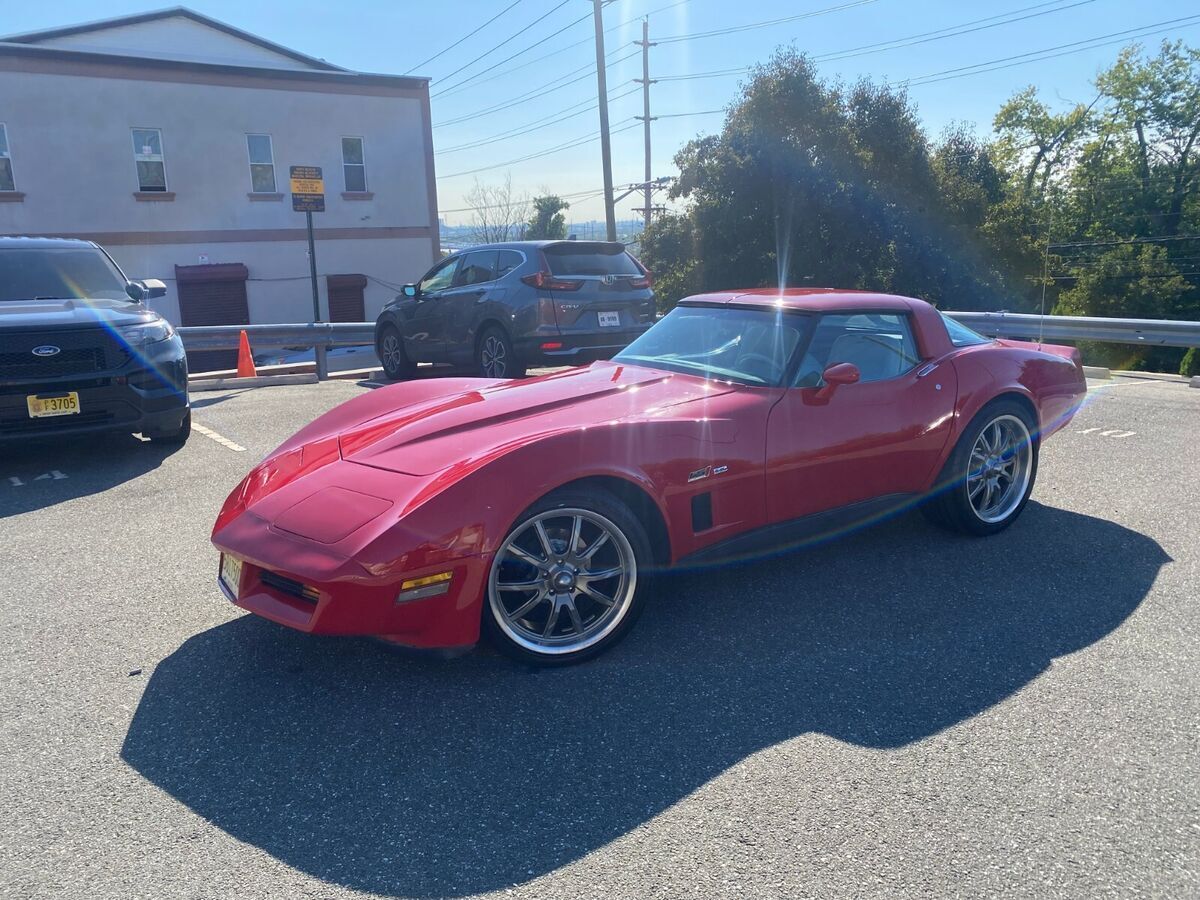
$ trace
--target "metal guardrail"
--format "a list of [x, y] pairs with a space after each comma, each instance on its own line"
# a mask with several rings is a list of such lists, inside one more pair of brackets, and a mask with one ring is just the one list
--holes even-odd
[[1019, 339], [1036, 339], [1040, 336], [1049, 343], [1058, 340], [1101, 342], [1176, 347], [1200, 347], [1200, 322], [1182, 321], [1067, 316], [1001, 313], [967, 312], [946, 312], [947, 315], [986, 336]]
[[[950, 311], [947, 315], [986, 336], [1018, 339], [1088, 341], [1175, 347], [1200, 347], [1200, 322], [1063, 316], [1041, 316], [1028, 314]], [[241, 331], [245, 330], [254, 349], [302, 348], [317, 347], [326, 349], [374, 344], [374, 322], [354, 323], [278, 324], [203, 326], [182, 327], [178, 329], [186, 348], [193, 351], [237, 349]]]
[[245, 330], [254, 349], [263, 349], [323, 347], [327, 348], [370, 345], [374, 344], [375, 322], [357, 323], [325, 323], [200, 326], [186, 326], [177, 328], [187, 350], [237, 350], [241, 331]]

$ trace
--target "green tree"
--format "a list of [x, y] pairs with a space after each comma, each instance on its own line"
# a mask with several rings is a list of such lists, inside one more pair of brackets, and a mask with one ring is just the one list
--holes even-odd
[[566, 225], [563, 211], [569, 208], [569, 203], [556, 195], [544, 195], [533, 198], [533, 213], [525, 232], [525, 238], [531, 240], [560, 240], [566, 238]]

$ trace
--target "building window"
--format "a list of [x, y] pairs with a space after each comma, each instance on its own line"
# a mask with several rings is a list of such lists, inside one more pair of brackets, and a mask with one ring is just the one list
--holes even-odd
[[345, 192], [366, 192], [366, 187], [363, 142], [362, 137], [342, 137], [342, 145]]
[[0, 192], [15, 192], [15, 185], [5, 123], [0, 123]]
[[133, 128], [132, 134], [139, 189], [143, 192], [166, 192], [167, 188], [161, 129]]
[[270, 135], [260, 134], [247, 134], [247, 142], [252, 188], [253, 193], [276, 193], [276, 187], [272, 140]]

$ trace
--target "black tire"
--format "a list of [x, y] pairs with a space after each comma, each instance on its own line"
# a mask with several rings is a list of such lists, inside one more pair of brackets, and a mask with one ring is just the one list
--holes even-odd
[[180, 428], [174, 432], [156, 433], [143, 435], [155, 444], [182, 445], [189, 439], [192, 430], [191, 411], [189, 407], [184, 416]]
[[404, 349], [402, 338], [398, 329], [388, 322], [379, 328], [376, 337], [376, 350], [386, 378], [392, 381], [405, 380], [414, 376], [416, 372], [416, 364], [409, 359]]
[[474, 362], [474, 370], [480, 377], [491, 378], [521, 378], [525, 376], [525, 367], [517, 357], [515, 350], [507, 334], [499, 326], [489, 325], [480, 332], [476, 342]]
[[[605, 490], [589, 488], [566, 488], [547, 495], [522, 513], [507, 532], [492, 563], [483, 598], [482, 633], [501, 652], [518, 661], [537, 666], [566, 666], [584, 661], [607, 651], [628, 633], [644, 609], [654, 562], [650, 543], [642, 524], [622, 501]], [[615, 529], [625, 541], [613, 536], [578, 569], [580, 587], [566, 589], [554, 596], [545, 596], [529, 615], [539, 629], [552, 613], [567, 616], [560, 624], [561, 634], [554, 635], [555, 625], [550, 623], [551, 642], [541, 646], [529, 623], [501, 617], [500, 608], [511, 614], [531, 594], [520, 591], [493, 591], [493, 587], [509, 576], [509, 565], [524, 566], [536, 581], [539, 569], [506, 552], [510, 540], [525, 540], [525, 531], [540, 521], [556, 554], [561, 553], [567, 569], [573, 569], [580, 547], [589, 549], [605, 528]], [[619, 565], [626, 551], [633, 561], [632, 573], [589, 581], [588, 573]], [[563, 540], [576, 517], [588, 517], [578, 533], [579, 544], [575, 553], [569, 553], [570, 539]], [[536, 589], [538, 596], [548, 591], [555, 575], [554, 559], [547, 556], [542, 588]], [[605, 606], [592, 599], [595, 584], [603, 593], [615, 596], [614, 606]], [[520, 581], [531, 576], [517, 574]]]
[[[1036, 422], [1026, 406], [1018, 401], [1002, 398], [989, 404], [974, 417], [964, 431], [946, 463], [935, 487], [921, 508], [927, 519], [942, 528], [975, 536], [989, 536], [1010, 526], [1020, 514], [1029, 500], [1037, 475], [1039, 446], [1036, 437]], [[1028, 448], [1027, 462], [1028, 478], [1023, 487], [1006, 502], [996, 518], [988, 521], [972, 502], [970, 481], [982, 476], [982, 469], [973, 467], [971, 459], [972, 452], [984, 431], [998, 422], [1010, 423], [1013, 418], [1024, 424], [1027, 440], [1020, 442]]]

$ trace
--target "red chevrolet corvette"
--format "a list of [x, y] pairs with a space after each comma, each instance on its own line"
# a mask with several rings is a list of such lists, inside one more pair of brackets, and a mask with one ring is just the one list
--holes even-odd
[[1068, 422], [1086, 390], [1079, 354], [1074, 348], [985, 339], [917, 299], [831, 290], [750, 290], [689, 297], [612, 360], [530, 380], [438, 379], [392, 385], [354, 398], [308, 425], [256, 466], [225, 502], [211, 536], [221, 555], [219, 583], [232, 602], [275, 622], [313, 633], [373, 635], [412, 646], [452, 648], [475, 644], [482, 630], [510, 655], [546, 665], [579, 661], [612, 646], [631, 627], [647, 599], [647, 575], [655, 570], [738, 556], [793, 542], [916, 503], [939, 525], [980, 536], [998, 532], [1018, 517], [1034, 486], [1040, 441]]

